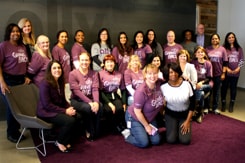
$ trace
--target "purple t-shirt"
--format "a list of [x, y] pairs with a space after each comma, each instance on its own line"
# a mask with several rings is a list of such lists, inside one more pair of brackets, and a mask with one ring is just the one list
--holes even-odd
[[159, 79], [156, 83], [156, 86], [154, 90], [150, 90], [148, 86], [147, 86], [145, 82], [141, 84], [135, 92], [134, 97], [134, 103], [128, 107], [128, 111], [131, 116], [136, 120], [137, 120], [137, 118], [134, 112], [134, 109], [140, 109], [142, 112], [147, 121], [150, 122], [154, 119], [164, 104], [164, 98], [162, 93], [160, 89], [161, 82]]
[[146, 45], [140, 48], [134, 50], [134, 54], [138, 55], [140, 59], [142, 66], [143, 69], [146, 63], [146, 59], [148, 54], [152, 53], [152, 51], [151, 47], [147, 44]]
[[79, 60], [79, 55], [84, 52], [88, 52], [87, 51], [83, 46], [83, 45], [80, 44], [75, 42], [72, 47], [71, 52], [72, 57], [72, 61], [76, 61]]
[[198, 60], [192, 60], [192, 62], [195, 66], [197, 72], [198, 78], [198, 82], [201, 81], [202, 81], [208, 78], [209, 77], [213, 77], [212, 72], [213, 74], [212, 66], [211, 62], [207, 60], [203, 63], [199, 63]]
[[118, 89], [124, 90], [125, 89], [125, 85], [123, 80], [123, 76], [120, 72], [116, 71], [112, 72], [114, 73], [109, 73], [109, 72], [105, 70], [101, 70], [99, 73], [100, 83], [100, 90], [104, 91], [102, 92], [111, 93], [116, 93]]
[[[243, 66], [244, 58], [243, 52], [242, 48], [239, 48], [238, 51], [233, 47], [232, 49], [231, 47], [231, 50], [226, 49], [228, 58], [228, 68], [232, 69], [230, 70], [234, 70], [238, 67], [242, 67]], [[233, 74], [227, 73], [228, 76], [233, 76], [238, 77], [240, 76], [240, 72], [236, 74]]]
[[134, 73], [131, 69], [127, 69], [124, 73], [124, 81], [126, 86], [131, 85], [132, 85], [132, 88], [136, 90], [139, 86], [140, 85], [144, 82], [144, 78], [143, 75], [142, 70], [139, 70], [138, 73]]
[[13, 75], [25, 75], [27, 70], [28, 63], [28, 59], [26, 49], [24, 45], [17, 45], [19, 46], [12, 45], [9, 41], [5, 41], [0, 44], [0, 63], [2, 66], [2, 71], [8, 74]]
[[71, 98], [77, 99], [78, 100], [82, 100], [82, 101], [87, 103], [92, 102], [99, 102], [99, 91], [98, 93], [99, 86], [99, 82], [98, 73], [90, 69], [87, 75], [83, 75], [78, 69], [74, 69], [74, 70], [70, 72], [69, 76], [69, 80], [70, 88], [72, 92], [72, 94]]
[[27, 72], [34, 75], [33, 79], [33, 83], [39, 87], [40, 82], [44, 79], [45, 73], [47, 66], [51, 60], [51, 59], [47, 57], [43, 57], [36, 51], [35, 51], [32, 56], [31, 61], [29, 64]]
[[52, 53], [53, 59], [59, 61], [61, 63], [64, 73], [65, 83], [68, 83], [69, 79], [69, 73], [71, 70], [71, 62], [69, 53], [63, 48], [60, 48], [60, 47], [56, 45], [52, 50]]
[[207, 54], [208, 52], [208, 57], [209, 57], [213, 67], [213, 76], [216, 77], [221, 75], [223, 71], [222, 68], [223, 70], [223, 62], [228, 61], [227, 54], [225, 48], [223, 46], [219, 46], [219, 47], [214, 49], [212, 46], [210, 46], [206, 48]]
[[178, 51], [183, 49], [183, 47], [179, 44], [176, 43], [175, 45], [171, 46], [170, 46], [167, 44], [166, 43], [163, 47], [164, 53], [164, 60], [165, 60], [164, 64], [166, 65], [168, 63], [173, 62], [177, 62], [177, 55]]
[[118, 70], [119, 72], [124, 73], [124, 72], [127, 68], [130, 57], [131, 56], [126, 53], [128, 52], [124, 52], [124, 57], [123, 55], [119, 53], [119, 51], [117, 47], [114, 47], [112, 51], [112, 54], [115, 58], [116, 62], [118, 65]]

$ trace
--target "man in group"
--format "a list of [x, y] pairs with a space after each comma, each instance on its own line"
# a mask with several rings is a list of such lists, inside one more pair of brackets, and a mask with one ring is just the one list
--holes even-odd
[[201, 24], [201, 23], [197, 25], [196, 33], [197, 31], [196, 38], [196, 43], [200, 46], [204, 47], [205, 48], [210, 45], [210, 36], [205, 34], [205, 28], [204, 24]]

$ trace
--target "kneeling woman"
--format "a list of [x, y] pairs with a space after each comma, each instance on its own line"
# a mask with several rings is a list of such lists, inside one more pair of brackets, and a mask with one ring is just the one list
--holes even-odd
[[125, 118], [129, 129], [125, 129], [122, 133], [126, 141], [138, 147], [143, 148], [149, 146], [150, 144], [155, 145], [159, 145], [161, 138], [157, 130], [156, 116], [163, 107], [164, 105], [164, 98], [160, 89], [160, 86], [162, 81], [158, 79], [158, 68], [152, 64], [148, 64], [144, 69], [143, 73], [144, 75], [144, 81], [137, 89], [134, 94], [134, 101], [132, 105], [127, 109]]
[[91, 58], [89, 53], [85, 52], [84, 52], [79, 55], [79, 64], [80, 64], [78, 69], [74, 69], [69, 75], [69, 82], [72, 93], [71, 100], [71, 104], [77, 111], [77, 112], [81, 113], [84, 120], [85, 127], [86, 131], [86, 136], [87, 140], [92, 141], [98, 134], [100, 117], [102, 109], [99, 100], [99, 83], [98, 72], [96, 72], [90, 69]]
[[190, 82], [186, 81], [182, 78], [182, 71], [180, 67], [177, 63], [171, 63], [167, 64], [164, 68], [164, 79], [168, 82], [161, 86], [161, 90], [165, 99], [167, 104], [166, 106], [165, 113], [166, 135], [166, 141], [169, 143], [174, 143], [178, 142], [184, 144], [190, 144], [191, 138], [191, 120], [194, 108], [195, 108], [195, 101], [194, 92], [192, 86]]
[[46, 70], [45, 79], [40, 83], [39, 90], [39, 95], [40, 97], [37, 109], [37, 115], [42, 119], [50, 123], [52, 123], [60, 128], [58, 136], [56, 143], [57, 146], [61, 152], [68, 152], [71, 147], [70, 144], [74, 135], [75, 127], [77, 123], [81, 119], [79, 119], [75, 109], [69, 105], [65, 98], [64, 89], [64, 85], [65, 85], [64, 81], [63, 70], [60, 63], [57, 61], [51, 61], [48, 65]]

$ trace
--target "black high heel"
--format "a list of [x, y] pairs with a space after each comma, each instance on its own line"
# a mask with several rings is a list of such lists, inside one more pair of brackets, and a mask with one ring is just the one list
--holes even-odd
[[64, 153], [68, 153], [70, 151], [66, 148], [65, 150], [61, 150], [59, 147], [59, 144], [56, 140], [55, 145], [56, 146], [57, 146], [60, 152]]

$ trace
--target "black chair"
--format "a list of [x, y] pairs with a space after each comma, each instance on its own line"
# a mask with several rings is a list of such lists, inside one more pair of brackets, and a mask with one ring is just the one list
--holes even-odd
[[[50, 129], [54, 126], [53, 125], [44, 121], [36, 116], [36, 111], [37, 105], [39, 98], [39, 91], [37, 87], [33, 84], [28, 84], [30, 85], [22, 85], [14, 86], [10, 87], [10, 93], [6, 93], [6, 98], [13, 115], [15, 118], [20, 124], [22, 128], [23, 128], [20, 136], [16, 144], [16, 148], [19, 149], [23, 150], [32, 149], [36, 149], [42, 156], [46, 156], [46, 148], [45, 143], [49, 143], [54, 141], [45, 141], [43, 130], [44, 132], [44, 129]], [[39, 129], [39, 137], [42, 141], [43, 142], [36, 146], [24, 147], [19, 147], [19, 144], [23, 135], [27, 128], [34, 128]], [[42, 150], [38, 148], [42, 146], [43, 146], [43, 150]]]

